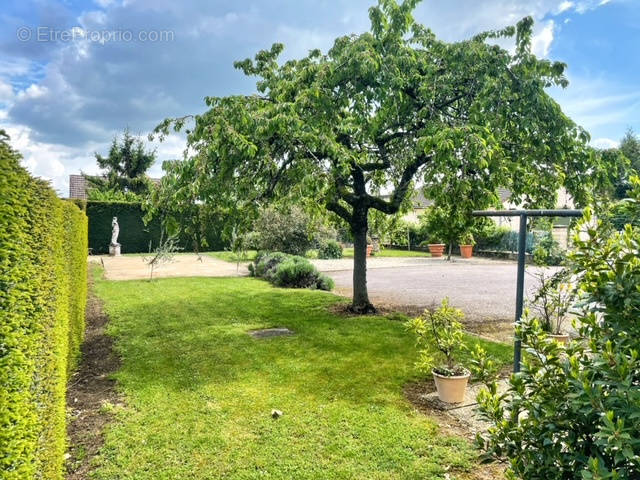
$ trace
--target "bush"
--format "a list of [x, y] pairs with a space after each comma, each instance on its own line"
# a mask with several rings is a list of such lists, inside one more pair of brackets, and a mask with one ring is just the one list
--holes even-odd
[[250, 272], [252, 276], [264, 278], [269, 281], [273, 281], [277, 266], [291, 256], [281, 252], [265, 253], [261, 252], [256, 255], [255, 261], [250, 266]]
[[549, 266], [555, 266], [562, 265], [566, 259], [566, 255], [558, 243], [550, 232], [541, 232], [535, 238], [535, 247], [533, 251], [534, 262], [538, 265]]
[[[640, 228], [627, 225], [622, 233], [615, 231], [602, 221], [593, 229], [591, 214], [587, 211], [578, 229], [587, 231], [588, 239], [575, 238], [576, 252], [570, 256], [571, 267], [577, 283], [574, 293], [578, 296], [576, 325], [583, 340], [572, 342], [566, 349], [548, 338], [536, 320], [524, 322], [518, 333], [527, 349], [520, 373], [511, 377], [506, 394], [498, 393], [495, 383], [478, 397], [482, 414], [493, 424], [487, 435], [478, 440], [491, 458], [508, 460], [513, 478], [530, 479], [562, 479], [567, 478], [596, 479], [636, 479], [640, 470], [640, 421], [640, 323], [637, 316], [640, 311]], [[635, 200], [640, 200], [640, 180], [635, 178]]]
[[11, 149], [0, 131], [0, 293], [0, 310], [3, 314], [0, 329], [0, 468], [2, 480], [62, 479], [66, 437], [66, 383], [77, 360], [83, 336], [87, 281], [87, 218], [75, 204], [58, 199], [48, 183], [33, 178], [21, 167], [19, 154]]
[[290, 255], [280, 252], [275, 252], [266, 254], [261, 253], [257, 255], [254, 263], [249, 268], [252, 275], [256, 277], [263, 278], [280, 287], [297, 288], [308, 288], [325, 290], [330, 291], [334, 285], [333, 280], [321, 273], [304, 257]]
[[327, 242], [320, 245], [318, 251], [318, 258], [323, 259], [338, 259], [342, 258], [343, 254], [343, 249], [341, 245], [335, 241], [331, 240]]
[[637, 203], [628, 199], [627, 199], [616, 202], [604, 216], [605, 219], [612, 224], [615, 229], [619, 231], [623, 230], [626, 224], [630, 224], [634, 226], [640, 226], [640, 212]]
[[295, 255], [304, 255], [307, 250], [311, 248], [313, 241], [314, 226], [310, 218], [301, 208], [294, 207], [288, 213], [284, 213], [273, 208], [269, 208], [262, 211], [253, 228], [257, 234], [256, 238], [258, 250], [272, 251], [273, 252], [277, 251]]

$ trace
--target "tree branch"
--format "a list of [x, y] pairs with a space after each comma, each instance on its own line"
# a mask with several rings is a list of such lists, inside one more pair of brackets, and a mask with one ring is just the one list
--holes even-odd
[[368, 205], [373, 208], [387, 214], [393, 214], [397, 212], [405, 198], [412, 180], [418, 169], [430, 161], [433, 157], [433, 155], [424, 155], [419, 157], [412, 163], [405, 168], [400, 181], [393, 193], [389, 201], [382, 200], [381, 198], [370, 195], [367, 194]]
[[350, 225], [352, 222], [352, 216], [350, 212], [343, 206], [338, 203], [338, 201], [333, 200], [326, 202], [326, 207], [328, 210], [333, 212], [346, 221]]

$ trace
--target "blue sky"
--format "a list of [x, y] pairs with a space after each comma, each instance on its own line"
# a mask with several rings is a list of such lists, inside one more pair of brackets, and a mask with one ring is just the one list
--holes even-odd
[[[128, 127], [135, 133], [146, 134], [165, 117], [203, 111], [203, 97], [253, 92], [253, 82], [234, 70], [231, 62], [247, 57], [279, 40], [286, 45], [285, 56], [302, 56], [311, 48], [328, 49], [337, 36], [368, 30], [367, 8], [376, 0], [238, 0], [234, 2], [194, 0], [4, 0], [0, 18], [0, 126], [10, 133], [14, 146], [22, 151], [25, 165], [35, 174], [49, 179], [62, 195], [66, 195], [69, 174], [81, 171], [96, 173], [93, 152], [105, 153], [113, 136]], [[566, 113], [590, 132], [594, 146], [614, 146], [629, 126], [640, 133], [640, 0], [424, 0], [415, 11], [415, 17], [448, 42], [463, 39], [483, 30], [504, 27], [529, 14], [536, 20], [534, 48], [537, 55], [568, 63], [569, 88], [550, 90]], [[176, 136], [157, 146], [159, 159], [180, 157], [184, 140]], [[160, 160], [151, 174], [160, 175]]]

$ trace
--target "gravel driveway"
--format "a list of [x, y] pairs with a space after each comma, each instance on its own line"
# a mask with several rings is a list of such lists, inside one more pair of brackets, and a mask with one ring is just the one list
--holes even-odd
[[[438, 303], [447, 295], [452, 303], [464, 311], [468, 321], [512, 321], [515, 311], [515, 297], [517, 266], [515, 262], [475, 258], [468, 260], [457, 258], [450, 262], [437, 258], [372, 258], [368, 263], [368, 287], [371, 302], [403, 307], [423, 308]], [[337, 292], [350, 297], [352, 291], [352, 258], [341, 260], [313, 260], [315, 265], [335, 280]], [[530, 275], [525, 275], [525, 287], [530, 294], [535, 290], [536, 280]], [[527, 272], [534, 272], [538, 267], [527, 266]]]

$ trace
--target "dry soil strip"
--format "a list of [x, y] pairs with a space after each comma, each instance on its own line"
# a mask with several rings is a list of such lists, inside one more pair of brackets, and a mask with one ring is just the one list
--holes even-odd
[[88, 478], [92, 468], [92, 460], [104, 444], [104, 427], [114, 418], [107, 407], [111, 405], [116, 406], [120, 404], [121, 400], [115, 388], [115, 381], [109, 376], [118, 369], [120, 362], [113, 350], [113, 339], [105, 334], [108, 318], [102, 310], [102, 303], [93, 291], [93, 286], [90, 280], [86, 317], [86, 329], [80, 362], [76, 371], [69, 381], [67, 393], [67, 412], [69, 421], [67, 431], [70, 446], [66, 464], [67, 470], [66, 480], [84, 480]]

